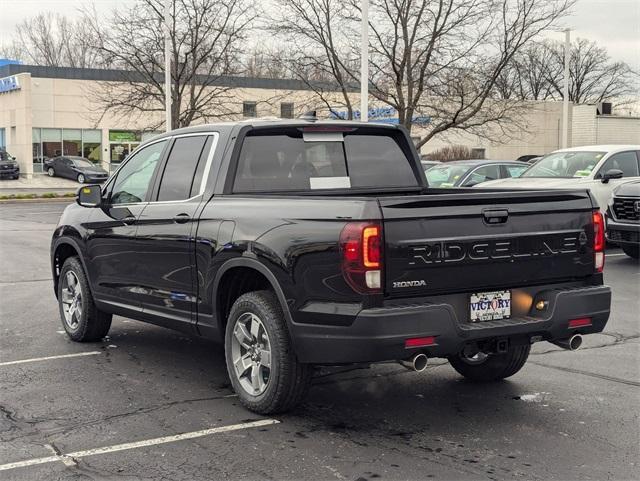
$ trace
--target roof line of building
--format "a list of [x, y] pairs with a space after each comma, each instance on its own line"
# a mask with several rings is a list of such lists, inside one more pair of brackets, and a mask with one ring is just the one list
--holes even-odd
[[[33, 78], [48, 78], [82, 80], [126, 82], [135, 81], [145, 81], [144, 77], [137, 72], [109, 69], [40, 66], [17, 64], [8, 64], [0, 67], [0, 78], [6, 77], [23, 73], [30, 73]], [[276, 79], [253, 77], [229, 76], [213, 76], [199, 75], [196, 80], [200, 84], [206, 84], [219, 87], [248, 88], [285, 90], [311, 90], [310, 85], [299, 79]], [[338, 91], [340, 87], [329, 82], [315, 82], [312, 87], [327, 91]], [[163, 81], [164, 74], [159, 71], [158, 76], [159, 81]], [[349, 91], [358, 91], [357, 86], [350, 86]]]

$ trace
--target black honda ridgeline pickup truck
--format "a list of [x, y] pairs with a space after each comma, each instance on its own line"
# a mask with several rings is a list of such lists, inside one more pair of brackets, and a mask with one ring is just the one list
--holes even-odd
[[581, 335], [602, 331], [609, 317], [611, 292], [603, 283], [604, 243], [603, 218], [588, 190], [544, 191], [452, 189], [429, 189], [417, 153], [406, 130], [398, 126], [309, 120], [279, 121], [258, 120], [186, 128], [163, 134], [141, 145], [102, 186], [83, 186], [76, 203], [66, 208], [52, 238], [51, 256], [55, 290], [64, 329], [73, 341], [96, 341], [108, 334], [113, 313], [223, 342], [228, 372], [235, 391], [246, 408], [259, 413], [283, 412], [300, 402], [308, 390], [314, 366], [396, 361], [420, 372], [430, 358], [445, 357], [462, 376], [479, 381], [494, 381], [513, 375], [525, 365], [532, 343], [547, 340], [572, 350], [580, 347]]

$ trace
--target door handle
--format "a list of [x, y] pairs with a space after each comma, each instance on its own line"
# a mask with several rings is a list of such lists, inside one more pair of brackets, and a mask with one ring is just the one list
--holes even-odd
[[136, 217], [131, 215], [130, 216], [124, 217], [122, 220], [123, 223], [127, 225], [130, 225], [136, 222]]
[[192, 218], [187, 214], [183, 213], [177, 215], [173, 218], [175, 223], [182, 224], [186, 223]]

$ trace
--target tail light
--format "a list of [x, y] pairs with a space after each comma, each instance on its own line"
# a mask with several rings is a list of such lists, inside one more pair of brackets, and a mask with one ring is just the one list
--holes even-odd
[[382, 250], [382, 228], [379, 223], [361, 222], [353, 222], [345, 225], [340, 234], [340, 247], [342, 258], [342, 272], [347, 283], [357, 292], [371, 294], [381, 292]]
[[604, 267], [605, 257], [604, 248], [605, 250], [605, 238], [604, 233], [605, 229], [604, 220], [601, 212], [598, 210], [593, 212], [594, 238], [594, 245], [593, 243], [595, 267], [597, 272], [602, 272]]

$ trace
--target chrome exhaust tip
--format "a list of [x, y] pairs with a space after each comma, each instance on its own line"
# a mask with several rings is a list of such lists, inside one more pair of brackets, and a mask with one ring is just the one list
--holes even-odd
[[554, 344], [564, 349], [572, 351], [576, 351], [581, 347], [582, 343], [582, 336], [579, 334], [577, 334], [570, 337], [570, 338], [551, 341], [553, 345]]
[[419, 372], [423, 372], [427, 368], [428, 360], [427, 356], [423, 353], [417, 353], [413, 355], [413, 356], [406, 360], [398, 361], [401, 365], [412, 371]]

